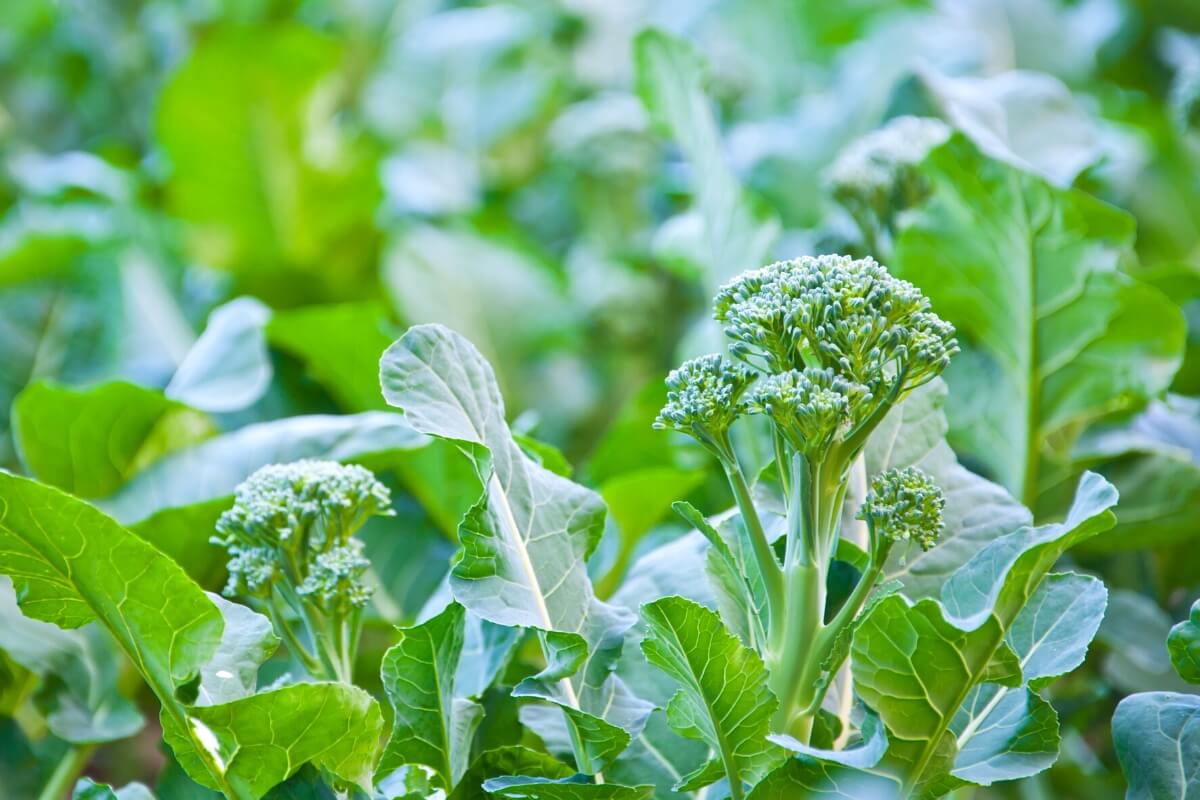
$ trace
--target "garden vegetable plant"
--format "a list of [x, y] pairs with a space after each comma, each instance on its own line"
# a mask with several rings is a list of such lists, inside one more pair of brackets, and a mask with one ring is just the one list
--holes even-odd
[[429, 2], [81, 3], [32, 1], [0, 7], [0, 798], [20, 800], [486, 800], [928, 800], [1184, 800], [1200, 793], [1200, 322], [1200, 18], [1188, 2], [989, 0], [967, 3]]

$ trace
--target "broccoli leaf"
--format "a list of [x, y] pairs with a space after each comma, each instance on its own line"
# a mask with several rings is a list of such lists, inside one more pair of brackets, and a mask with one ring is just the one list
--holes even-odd
[[1168, 692], [1146, 692], [1127, 697], [1118, 705], [1112, 721], [1112, 732], [1118, 758], [1128, 782], [1127, 800], [1185, 800], [1200, 791], [1200, 696]]
[[725, 776], [732, 786], [753, 785], [783, 758], [781, 751], [766, 741], [769, 722], [779, 703], [767, 686], [767, 671], [760, 657], [728, 631], [714, 612], [681, 597], [666, 597], [645, 605], [641, 611], [649, 629], [641, 647], [648, 661], [671, 676], [682, 687], [667, 706], [668, 721], [679, 734], [706, 742], [715, 753], [709, 762], [680, 780], [677, 789], [695, 790]]
[[[1100, 476], [1088, 472], [1080, 482], [1072, 509], [1064, 523], [1026, 527], [994, 540], [951, 576], [942, 590], [942, 603], [927, 598], [912, 605], [899, 595], [888, 596], [873, 608], [856, 631], [852, 647], [852, 664], [856, 693], [883, 718], [891, 744], [881, 770], [902, 781], [902, 794], [933, 795], [953, 787], [958, 778], [950, 776], [960, 745], [952, 727], [955, 715], [978, 684], [995, 684], [1015, 688], [1022, 686], [1021, 663], [1006, 637], [1017, 627], [1013, 640], [1019, 646], [1027, 641], [1027, 633], [1016, 622], [1058, 557], [1070, 547], [1112, 526], [1116, 491]], [[1063, 662], [1041, 657], [1039, 648], [1029, 651], [1033, 667], [1057, 671]]]

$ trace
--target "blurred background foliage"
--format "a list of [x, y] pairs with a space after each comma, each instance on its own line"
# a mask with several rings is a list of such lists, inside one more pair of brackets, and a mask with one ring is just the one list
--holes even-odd
[[[460, 513], [478, 491], [446, 449], [391, 447], [375, 372], [379, 352], [408, 324], [438, 320], [469, 336], [496, 366], [511, 416], [535, 453], [601, 489], [613, 513], [596, 578], [608, 593], [639, 553], [679, 531], [667, 519], [670, 499], [690, 495], [705, 509], [725, 501], [695, 450], [649, 429], [668, 367], [718, 341], [704, 314], [713, 290], [729, 276], [776, 258], [831, 251], [873, 254], [927, 289], [938, 311], [962, 328], [969, 351], [951, 373], [950, 440], [967, 466], [1004, 485], [1044, 519], [1054, 518], [1081, 468], [1102, 468], [1121, 488], [1120, 527], [1076, 559], [1075, 568], [1103, 575], [1111, 591], [1108, 617], [1086, 668], [1056, 688], [1052, 699], [1064, 722], [1064, 752], [1055, 768], [1037, 779], [975, 796], [1120, 797], [1107, 724], [1123, 693], [1174, 685], [1162, 638], [1200, 591], [1200, 59], [1200, 6], [1192, 0], [758, 0], [520, 0], [472, 3], [405, 0], [22, 0], [0, 4], [0, 462], [98, 501], [218, 588], [221, 570], [205, 538], [230, 489], [256, 464], [320, 453], [371, 463], [397, 486], [401, 517], [366, 533], [376, 571], [389, 589], [378, 612], [387, 623], [411, 619], [438, 583]], [[953, 270], [991, 240], [1054, 240], [1080, 229], [1095, 277], [1074, 324], [1098, 323], [1107, 344], [1027, 364], [1021, 391], [1042, 401], [1016, 439], [983, 430], [1010, 397], [987, 365], [1004, 348], [961, 298], [973, 288], [994, 304], [1020, 303], [1000, 279], [1020, 264], [991, 264], [992, 283]], [[939, 118], [961, 133], [959, 163], [979, 180], [906, 179], [902, 153], [884, 158], [858, 139], [906, 115]], [[114, 781], [152, 777], [162, 762], [150, 734], [98, 761]], [[60, 744], [53, 735], [1, 749], [0, 775], [16, 776]], [[946, 221], [907, 212], [930, 193], [951, 192], [974, 216]], [[1037, 295], [1017, 316], [1040, 321], [1053, 263], [1029, 281]], [[1020, 219], [987, 204], [1015, 185]], [[0, 688], [19, 685], [21, 666], [0, 656]], [[1045, 399], [1061, 370], [1081, 397]], [[913, 231], [953, 227], [925, 251]], [[162, 797], [182, 778], [168, 765], [158, 786]]]

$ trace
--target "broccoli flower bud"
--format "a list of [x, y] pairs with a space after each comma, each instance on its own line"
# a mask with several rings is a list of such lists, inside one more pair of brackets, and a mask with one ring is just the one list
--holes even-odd
[[858, 518], [867, 522], [872, 534], [871, 546], [874, 553], [884, 556], [893, 543], [902, 541], [917, 542], [924, 551], [934, 546], [943, 526], [944, 495], [940, 489], [927, 474], [913, 467], [887, 470], [875, 476], [871, 482], [870, 492], [859, 510]]
[[362, 543], [352, 537], [371, 515], [391, 515], [389, 490], [364, 467], [319, 460], [301, 460], [293, 463], [264, 466], [237, 487], [234, 505], [220, 516], [212, 541], [229, 551], [227, 595], [269, 597], [277, 580], [289, 583], [302, 596], [313, 598], [324, 611], [339, 613], [365, 605], [371, 592], [362, 580], [369, 563], [362, 553]]
[[734, 343], [731, 351], [742, 360], [761, 359], [769, 371], [779, 373], [815, 365], [828, 369], [847, 382], [862, 388], [853, 399], [850, 416], [857, 422], [868, 418], [881, 402], [898, 396], [942, 372], [957, 349], [953, 328], [930, 311], [928, 299], [911, 283], [893, 277], [874, 259], [827, 255], [781, 262], [744, 274], [721, 289], [715, 301], [715, 314]]
[[946, 141], [951, 133], [950, 127], [940, 120], [907, 116], [896, 118], [883, 127], [854, 141], [839, 154], [828, 173], [827, 180], [832, 195], [852, 216], [875, 246], [886, 246], [888, 242], [879, 240], [891, 236], [895, 218], [898, 213], [921, 202], [929, 192], [929, 187], [917, 168], [929, 151]]
[[743, 412], [741, 397], [755, 377], [752, 371], [744, 365], [733, 363], [719, 355], [714, 354], [688, 360], [667, 376], [668, 400], [654, 422], [656, 429], [672, 429], [691, 435], [721, 457], [728, 457], [728, 429]]
[[803, 370], [791, 370], [765, 378], [756, 385], [747, 401], [747, 412], [768, 416], [791, 445], [810, 458], [818, 459], [826, 452], [834, 438], [850, 421], [851, 398], [855, 391], [852, 385], [829, 370], [809, 367]]

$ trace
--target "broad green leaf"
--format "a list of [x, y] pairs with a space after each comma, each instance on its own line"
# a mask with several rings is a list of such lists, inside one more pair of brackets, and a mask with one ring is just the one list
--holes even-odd
[[199, 683], [194, 704], [200, 706], [210, 706], [235, 700], [254, 694], [257, 688], [259, 667], [278, 649], [280, 642], [268, 618], [246, 607], [228, 600], [216, 594], [208, 593], [208, 597], [221, 612], [224, 625], [220, 642], [216, 651], [201, 670]]
[[1168, 692], [1150, 692], [1130, 696], [1120, 702], [1113, 717], [1112, 729], [1117, 755], [1129, 786], [1126, 800], [1187, 800], [1200, 793], [1200, 697]]
[[110, 636], [96, 625], [90, 624], [78, 630], [65, 630], [55, 625], [28, 618], [19, 611], [15, 595], [6, 578], [0, 578], [0, 649], [14, 662], [40, 677], [42, 685], [35, 698], [51, 732], [60, 738], [75, 744], [102, 742], [130, 737], [140, 731], [145, 721], [134, 704], [120, 694], [116, 685], [122, 660]]
[[726, 630], [715, 613], [681, 597], [666, 597], [643, 606], [642, 613], [648, 627], [641, 647], [648, 661], [671, 676], [682, 687], [667, 706], [668, 722], [681, 735], [706, 742], [715, 752], [708, 764], [682, 778], [678, 788], [695, 790], [720, 778], [722, 770], [732, 785], [754, 785], [780, 760], [780, 753], [766, 741], [769, 722], [779, 702], [767, 686], [767, 671], [758, 655]]
[[1182, 678], [1190, 683], [1200, 683], [1200, 600], [1197, 600], [1191, 608], [1189, 618], [1173, 626], [1167, 638], [1167, 645], [1173, 666]]
[[1073, 469], [1065, 470], [1065, 474], [1047, 474], [1042, 483], [1039, 511], [1054, 514], [1063, 503], [1060, 495], [1077, 470], [1086, 467], [1102, 472], [1120, 491], [1122, 512], [1113, 531], [1088, 544], [1088, 551], [1118, 551], [1167, 545], [1195, 537], [1194, 510], [1200, 501], [1200, 400], [1169, 394], [1165, 399], [1151, 402], [1143, 412], [1122, 423], [1095, 427], [1083, 434], [1072, 453]]
[[463, 651], [465, 611], [458, 603], [451, 603], [444, 611], [426, 622], [399, 630], [399, 641], [385, 653], [382, 666], [383, 683], [394, 712], [393, 728], [376, 769], [376, 775], [380, 777], [403, 765], [420, 764], [428, 767], [436, 773], [444, 790], [449, 793], [467, 767], [472, 735], [482, 712], [481, 706], [456, 696], [455, 678]]
[[841, 750], [831, 750], [814, 747], [800, 741], [789, 735], [773, 734], [768, 737], [770, 741], [790, 751], [812, 759], [857, 769], [869, 769], [878, 764], [885, 754], [888, 743], [884, 726], [877, 716], [868, 711], [859, 727], [861, 742], [852, 746], [848, 746]]
[[273, 312], [266, 326], [267, 338], [272, 346], [299, 359], [313, 379], [320, 383], [346, 412], [387, 410], [387, 404], [380, 395], [378, 379], [378, 358], [394, 339], [392, 326], [382, 306], [376, 303], [349, 303], [345, 304], [310, 306]]
[[154, 800], [154, 794], [144, 785], [140, 783], [131, 783], [114, 790], [110, 785], [98, 783], [89, 778], [80, 778], [73, 789], [72, 800]]
[[[864, 452], [867, 478], [889, 469], [915, 466], [931, 476], [945, 494], [944, 529], [936, 546], [927, 551], [916, 548], [895, 548], [885, 574], [886, 578], [900, 581], [909, 598], [937, 597], [945, 580], [991, 540], [1033, 521], [1029, 512], [998, 485], [978, 476], [961, 466], [945, 439], [948, 427], [944, 411], [947, 395], [946, 383], [938, 379], [916, 390], [888, 415], [870, 438]], [[856, 502], [848, 502], [842, 525], [849, 527], [861, 498], [856, 498]]]
[[1166, 390], [1181, 360], [1185, 327], [1179, 309], [1157, 290], [1133, 280], [1118, 269], [1130, 257], [1134, 231], [1132, 217], [1079, 191], [1055, 189], [1043, 180], [985, 156], [958, 133], [926, 156], [917, 169], [927, 186], [926, 198], [901, 216], [893, 251], [884, 259], [896, 274], [921, 286], [938, 314], [956, 325], [963, 350], [946, 373], [951, 391], [949, 410], [954, 445], [987, 466], [996, 479], [1029, 505], [1035, 496], [1038, 464], [1048, 441], [1115, 409], [1132, 407]]
[[[382, 725], [377, 703], [361, 690], [340, 684], [301, 684], [213, 706], [187, 706], [183, 700], [198, 693], [197, 682], [209, 661], [220, 654], [226, 667], [244, 670], [248, 652], [261, 656], [263, 636], [248, 646], [241, 633], [223, 638], [224, 621], [220, 610], [175, 562], [95, 508], [60, 491], [23, 478], [0, 473], [0, 571], [12, 577], [23, 613], [70, 630], [95, 619], [115, 638], [159, 700], [164, 737], [192, 779], [231, 798], [258, 798], [310, 759], [344, 779], [365, 785]], [[229, 691], [227, 685], [209, 691]]]
[[800, 757], [791, 758], [764, 778], [748, 796], [748, 800], [794, 800], [801, 798], [816, 800], [899, 800], [899, 785], [889, 778], [831, 762]]
[[33, 477], [84, 498], [109, 495], [135, 473], [168, 452], [204, 438], [211, 432], [211, 425], [203, 415], [165, 397], [161, 392], [121, 381], [107, 382], [83, 391], [39, 380], [26, 387], [13, 403], [13, 435], [23, 462]]
[[1179, 675], [1173, 665], [1169, 650], [1163, 643], [1168, 639], [1173, 622], [1172, 618], [1149, 597], [1129, 590], [1113, 589], [1110, 595], [1107, 611], [1096, 638], [1107, 647], [1108, 651], [1102, 663], [1102, 674], [1109, 684], [1126, 694], [1162, 690], [1182, 693], [1196, 693], [1196, 689]]
[[179, 365], [173, 377], [164, 390], [165, 397], [201, 410], [214, 413], [238, 411], [254, 404], [265, 394], [274, 375], [267, 348], [264, 328], [271, 316], [271, 310], [253, 297], [240, 297], [212, 311], [205, 329]]
[[655, 800], [687, 800], [692, 796], [672, 789], [687, 775], [701, 768], [709, 760], [710, 752], [706, 744], [697, 740], [682, 738], [672, 731], [662, 710], [656, 710], [650, 717], [641, 733], [605, 772], [606, 779], [626, 785], [652, 784], [656, 787]]
[[413, 431], [398, 414], [383, 412], [368, 412], [349, 416], [311, 415], [255, 424], [172, 453], [143, 470], [113, 494], [98, 502], [99, 506], [187, 568], [196, 579], [210, 584], [223, 568], [222, 552], [208, 542], [220, 513], [226, 509], [237, 485], [263, 465], [312, 458], [359, 462], [421, 447], [429, 440]]
[[[1111, 509], [1117, 498], [1112, 485], [1090, 472], [1081, 481], [1073, 507], [1064, 523], [1022, 528], [992, 541], [954, 574], [943, 587], [941, 604], [929, 598], [912, 605], [896, 594], [877, 603], [856, 631], [851, 651], [856, 693], [886, 724], [890, 745], [882, 769], [902, 782], [902, 793], [934, 794], [954, 787], [951, 775], [959, 745], [952, 726], [956, 714], [978, 684], [995, 683], [1010, 687], [1021, 686], [1021, 664], [1006, 638], [1050, 568], [1068, 548], [1110, 527], [1114, 518]], [[1038, 660], [1039, 650], [1033, 649], [1030, 662], [1055, 670], [1068, 661]], [[1025, 643], [1027, 634], [1023, 629], [1013, 641]]]
[[484, 784], [485, 789], [493, 796], [523, 800], [652, 800], [654, 787], [650, 786], [626, 787], [613, 784], [585, 784], [560, 780], [514, 777], [491, 779]]
[[229, 703], [188, 709], [189, 737], [206, 747], [206, 755], [222, 773], [219, 781], [209, 777], [196, 751], [181, 747], [181, 732], [172, 726], [164, 727], [164, 737], [174, 750], [181, 764], [194, 780], [211, 788], [218, 788], [234, 797], [261, 797], [308, 762], [360, 787], [369, 787], [372, 767], [382, 731], [382, 719], [377, 702], [360, 688], [340, 683], [302, 683], [252, 695]]
[[637, 90], [657, 129], [675, 140], [691, 167], [695, 180], [693, 192], [699, 217], [694, 246], [688, 248], [698, 258], [706, 288], [710, 291], [747, 266], [761, 264], [779, 233], [779, 222], [772, 218], [758, 219], [726, 158], [711, 103], [704, 90], [704, 66], [700, 57], [687, 42], [657, 30], [645, 30], [634, 41], [634, 54]]
[[564, 764], [543, 753], [520, 746], [509, 746], [486, 751], [474, 759], [454, 790], [448, 795], [448, 800], [486, 800], [490, 796], [483, 788], [483, 784], [490, 778], [513, 775], [559, 779], [570, 777], [574, 772]]
[[333, 116], [336, 93], [328, 90], [344, 53], [335, 40], [298, 23], [265, 27], [224, 26], [199, 41], [167, 83], [157, 105], [156, 135], [171, 169], [166, 201], [173, 214], [188, 224], [189, 243], [200, 260], [235, 272], [256, 295], [291, 300], [348, 293], [362, 276], [378, 239], [371, 218], [380, 194], [373, 148], [345, 136]]
[[[562, 705], [568, 723], [598, 757], [611, 758], [642, 725], [651, 707], [635, 701], [609, 668], [634, 617], [596, 599], [584, 565], [603, 532], [604, 508], [596, 494], [542, 467], [525, 455], [506, 425], [503, 402], [490, 366], [473, 344], [438, 324], [411, 328], [385, 352], [380, 365], [382, 389], [387, 402], [404, 410], [407, 420], [417, 431], [456, 442], [474, 463], [484, 494], [461, 522], [458, 533], [462, 549], [451, 570], [450, 587], [455, 599], [481, 618], [500, 625], [516, 625], [581, 636], [588, 644], [588, 661], [572, 678], [559, 680], [553, 691], [540, 691], [532, 695]], [[598, 770], [595, 764], [579, 763], [582, 772]]]

